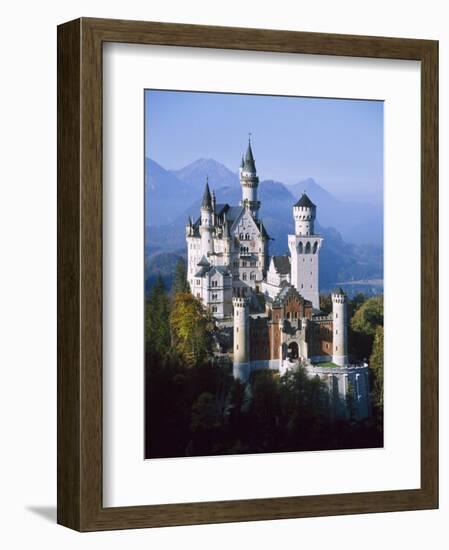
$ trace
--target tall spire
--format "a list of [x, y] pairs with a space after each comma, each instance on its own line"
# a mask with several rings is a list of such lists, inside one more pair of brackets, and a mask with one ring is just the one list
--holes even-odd
[[252, 150], [251, 145], [250, 137], [249, 136], [247, 150], [245, 156], [243, 169], [246, 171], [251, 172], [256, 172], [255, 162], [254, 159]]
[[206, 184], [205, 189], [202, 200], [201, 207], [203, 209], [207, 209], [212, 210], [212, 202], [211, 195], [208, 183], [208, 176], [206, 179]]

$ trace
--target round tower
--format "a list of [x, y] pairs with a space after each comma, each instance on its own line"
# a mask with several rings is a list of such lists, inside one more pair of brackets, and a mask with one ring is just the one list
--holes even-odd
[[308, 236], [314, 234], [314, 223], [316, 215], [316, 207], [304, 192], [293, 208], [293, 214], [295, 222], [295, 234], [299, 236]]
[[347, 326], [347, 298], [343, 290], [339, 288], [332, 293], [333, 314], [333, 353], [332, 362], [340, 366], [347, 366], [348, 362]]
[[258, 211], [260, 207], [260, 202], [258, 201], [257, 194], [259, 179], [256, 171], [255, 162], [252, 151], [250, 139], [248, 142], [248, 147], [245, 155], [242, 159], [239, 171], [240, 181], [242, 188], [242, 198], [241, 205], [244, 206], [250, 210], [254, 218], [258, 218]]
[[212, 200], [208, 182], [207, 180], [200, 209], [201, 217], [200, 231], [201, 239], [201, 253], [207, 257], [208, 254], [213, 253], [213, 239], [212, 235], [213, 227], [212, 219], [213, 209]]
[[234, 378], [239, 378], [242, 382], [246, 382], [249, 378], [250, 369], [249, 352], [249, 303], [247, 298], [243, 297], [233, 297], [233, 303], [234, 315], [233, 319], [234, 323], [234, 349], [233, 372]]

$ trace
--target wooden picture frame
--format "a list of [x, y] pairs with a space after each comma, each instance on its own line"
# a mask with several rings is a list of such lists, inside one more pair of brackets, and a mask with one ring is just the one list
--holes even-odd
[[[58, 26], [58, 473], [58, 523], [80, 531], [87, 531], [243, 521], [427, 509], [438, 508], [438, 151], [438, 42], [426, 40], [356, 36], [238, 28], [214, 27], [165, 23], [82, 18]], [[411, 60], [421, 61], [421, 258], [421, 488], [417, 489], [192, 503], [104, 508], [102, 500], [102, 46], [104, 42], [168, 45], [226, 49]]]

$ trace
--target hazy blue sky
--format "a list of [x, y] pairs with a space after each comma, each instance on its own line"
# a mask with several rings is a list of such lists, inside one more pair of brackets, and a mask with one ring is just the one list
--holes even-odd
[[212, 158], [226, 165], [231, 170], [237, 173], [242, 153], [245, 151], [250, 131], [259, 179], [272, 179], [289, 184], [311, 177], [335, 195], [357, 198], [366, 197], [382, 200], [383, 174], [383, 102], [376, 101], [309, 98], [147, 90], [145, 94], [145, 107], [146, 155], [168, 169], [179, 169], [199, 158]]

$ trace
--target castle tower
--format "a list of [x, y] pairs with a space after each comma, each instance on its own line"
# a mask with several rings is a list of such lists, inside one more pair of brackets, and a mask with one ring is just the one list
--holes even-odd
[[259, 179], [258, 179], [250, 141], [249, 139], [247, 150], [245, 155], [242, 159], [239, 171], [240, 182], [242, 187], [242, 198], [241, 205], [250, 210], [254, 218], [257, 219], [260, 206], [260, 202], [257, 198], [257, 194]]
[[332, 293], [333, 314], [333, 356], [332, 361], [339, 366], [347, 366], [348, 362], [347, 324], [347, 298], [343, 290], [339, 288]]
[[319, 253], [323, 239], [320, 235], [316, 235], [314, 229], [314, 223], [316, 215], [316, 207], [304, 192], [293, 208], [293, 215], [295, 223], [295, 235], [288, 235], [288, 244], [291, 256], [291, 283], [305, 299], [311, 301], [314, 309], [319, 309]]
[[212, 200], [208, 182], [206, 180], [206, 185], [200, 209], [201, 215], [200, 233], [201, 237], [201, 254], [207, 257], [207, 255], [213, 253], [213, 240], [212, 236], [213, 226], [212, 222], [213, 208]]
[[314, 223], [316, 216], [316, 207], [304, 192], [293, 208], [293, 215], [295, 222], [295, 234], [299, 236], [308, 236], [314, 234]]
[[234, 318], [234, 350], [233, 373], [234, 378], [237, 378], [244, 382], [248, 380], [250, 371], [249, 352], [249, 303], [247, 298], [243, 297], [233, 297]]

